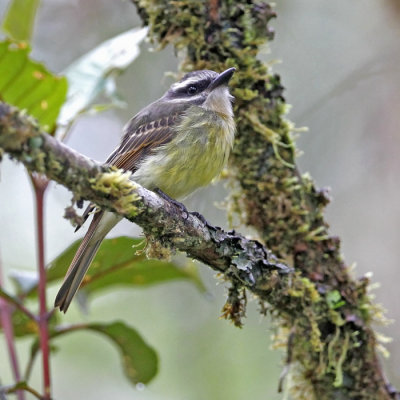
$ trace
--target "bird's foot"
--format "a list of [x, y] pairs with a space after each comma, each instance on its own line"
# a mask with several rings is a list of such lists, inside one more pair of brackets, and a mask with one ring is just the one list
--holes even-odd
[[191, 214], [198, 218], [204, 225], [209, 226], [208, 222], [203, 215], [195, 211], [193, 212], [191, 212]]
[[158, 188], [157, 188], [153, 191], [156, 193], [162, 198], [168, 202], [172, 203], [173, 204], [184, 214], [186, 220], [187, 216], [188, 218], [189, 213], [184, 204], [181, 203], [167, 195], [167, 194], [160, 189]]

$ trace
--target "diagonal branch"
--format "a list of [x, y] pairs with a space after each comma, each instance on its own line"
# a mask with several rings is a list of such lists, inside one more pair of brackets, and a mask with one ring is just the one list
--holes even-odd
[[41, 131], [33, 120], [16, 109], [4, 103], [0, 103], [0, 147], [14, 159], [22, 162], [29, 170], [44, 174], [49, 178], [67, 187], [77, 196], [91, 201], [101, 207], [117, 213], [140, 225], [152, 244], [151, 249], [153, 255], [158, 256], [164, 247], [184, 252], [190, 257], [201, 261], [226, 276], [235, 283], [248, 288], [256, 293], [260, 293], [267, 287], [271, 288], [271, 276], [275, 277], [273, 287], [286, 280], [290, 268], [281, 263], [257, 241], [248, 239], [234, 231], [226, 232], [207, 223], [203, 218], [172, 203], [130, 180], [130, 173], [100, 164], [76, 152], [49, 135]]
[[[14, 159], [23, 163], [29, 170], [44, 174], [73, 191], [76, 197], [88, 199], [103, 208], [115, 212], [140, 225], [150, 242], [152, 255], [165, 255], [165, 249], [185, 251], [188, 256], [203, 262], [224, 275], [233, 285], [223, 315], [229, 318], [239, 326], [246, 300], [242, 289], [246, 288], [270, 305], [269, 309], [273, 316], [280, 321], [283, 330], [290, 330], [294, 339], [288, 343], [288, 359], [298, 371], [300, 361], [309, 367], [314, 363], [314, 357], [319, 357], [319, 369], [315, 371], [321, 382], [315, 382], [316, 391], [321, 393], [320, 399], [333, 399], [325, 388], [330, 388], [342, 398], [341, 394], [353, 389], [346, 386], [348, 380], [355, 379], [361, 383], [370, 378], [373, 383], [364, 397], [352, 396], [343, 398], [381, 399], [385, 400], [399, 398], [397, 393], [386, 380], [376, 354], [377, 339], [370, 325], [374, 308], [366, 294], [368, 279], [363, 279], [353, 284], [352, 290], [348, 292], [330, 290], [315, 283], [299, 271], [289, 274], [290, 268], [281, 263], [261, 244], [234, 232], [226, 232], [205, 222], [203, 218], [172, 203], [147, 190], [129, 179], [130, 174], [95, 162], [76, 152], [40, 130], [34, 120], [8, 104], [0, 103], [0, 151], [6, 152]], [[321, 385], [324, 380], [334, 383], [329, 387]], [[350, 295], [357, 296], [358, 301], [349, 302]]]

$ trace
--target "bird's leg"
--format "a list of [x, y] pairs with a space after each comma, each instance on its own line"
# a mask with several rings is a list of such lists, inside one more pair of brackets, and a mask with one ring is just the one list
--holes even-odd
[[156, 193], [165, 200], [172, 203], [173, 204], [179, 208], [182, 213], [186, 214], [186, 219], [190, 213], [191, 214], [198, 218], [201, 222], [207, 226], [209, 226], [208, 222], [203, 215], [195, 211], [189, 213], [186, 207], [181, 203], [174, 199], [169, 196], [159, 188], [157, 188], [153, 191]]
[[185, 206], [181, 203], [167, 195], [167, 194], [160, 189], [158, 188], [154, 189], [155, 194], [156, 193], [162, 198], [167, 201], [173, 204], [184, 214], [186, 214], [185, 219], [188, 217], [189, 213]]
[[197, 217], [204, 225], [209, 226], [208, 222], [203, 215], [195, 211], [193, 212], [191, 212], [191, 214]]

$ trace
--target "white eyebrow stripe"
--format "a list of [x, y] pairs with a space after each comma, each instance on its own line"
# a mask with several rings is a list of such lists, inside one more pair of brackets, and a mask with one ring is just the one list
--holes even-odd
[[192, 77], [182, 82], [178, 82], [172, 85], [172, 87], [174, 90], [178, 90], [182, 88], [184, 88], [188, 85], [199, 82], [199, 78], [197, 77]]
[[198, 99], [202, 98], [202, 95], [200, 93], [199, 95], [187, 97], [172, 98], [168, 99], [168, 102], [169, 104], [174, 103], [193, 102], [195, 102], [196, 99]]

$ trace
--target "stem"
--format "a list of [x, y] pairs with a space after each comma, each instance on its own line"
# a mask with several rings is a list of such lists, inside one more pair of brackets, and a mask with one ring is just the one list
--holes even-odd
[[31, 354], [27, 364], [26, 367], [24, 375], [24, 381], [28, 382], [30, 378], [32, 371], [37, 352], [35, 351], [36, 352], [31, 352]]
[[19, 392], [24, 390], [30, 393], [36, 397], [36, 398], [41, 400], [45, 400], [45, 398], [40, 395], [37, 391], [28, 385], [24, 382], [19, 382], [15, 384], [15, 385], [3, 388], [5, 393], [14, 393], [15, 391]]
[[37, 321], [39, 319], [30, 311], [24, 306], [20, 300], [7, 293], [1, 286], [1, 281], [0, 284], [0, 297], [10, 305], [11, 304], [13, 305], [21, 311], [33, 321]]
[[[21, 380], [18, 360], [15, 345], [15, 341], [13, 328], [11, 314], [12, 316], [12, 311], [10, 306], [8, 302], [4, 299], [0, 297], [0, 313], [1, 323], [3, 328], [11, 364], [14, 378], [17, 383]], [[18, 400], [25, 400], [25, 393], [21, 390], [17, 390], [17, 396]], [[3, 286], [2, 267], [1, 258], [1, 254], [0, 256], [0, 290]]]
[[[80, 324], [69, 325], [63, 326], [57, 326], [53, 332], [52, 331], [51, 337], [54, 338], [63, 334], [66, 333], [77, 330], [86, 329], [88, 328], [88, 324], [82, 323]], [[35, 342], [31, 348], [31, 352], [29, 360], [26, 369], [24, 377], [24, 380], [27, 381], [29, 380], [32, 370], [35, 359], [38, 352], [39, 348]]]
[[43, 386], [44, 395], [43, 400], [50, 400], [51, 396], [50, 370], [49, 357], [49, 341], [48, 316], [46, 302], [46, 277], [44, 249], [44, 197], [49, 181], [45, 177], [35, 174], [31, 174], [30, 176], [34, 188], [36, 204], [37, 236], [38, 263], [39, 275], [38, 295], [39, 297], [39, 316], [38, 320], [40, 341], [40, 346], [42, 354]]
[[[28, 382], [33, 368], [34, 362], [36, 358], [37, 353], [40, 347], [40, 344], [39, 346], [34, 342], [31, 348], [31, 350], [30, 357], [26, 366], [26, 367], [23, 379], [24, 381]], [[47, 313], [47, 320], [50, 320], [52, 316], [54, 313], [55, 309], [54, 309]], [[51, 336], [53, 335], [49, 334], [49, 338], [53, 337]]]

